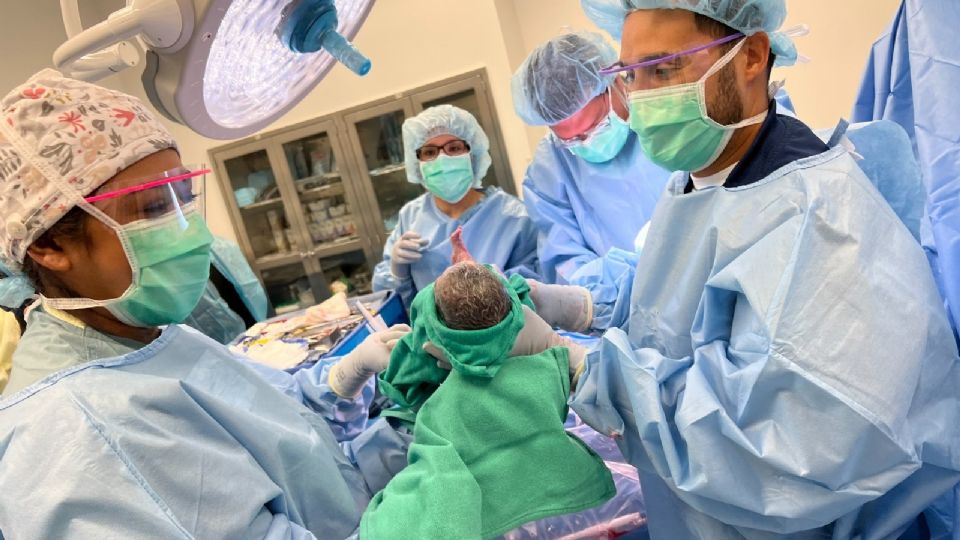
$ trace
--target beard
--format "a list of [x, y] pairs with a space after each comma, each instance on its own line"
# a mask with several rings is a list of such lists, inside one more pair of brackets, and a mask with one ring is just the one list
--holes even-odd
[[717, 90], [712, 99], [708, 101], [708, 111], [710, 118], [722, 125], [734, 124], [743, 120], [743, 106], [741, 96], [736, 84], [735, 72], [732, 63], [723, 67], [717, 74]]

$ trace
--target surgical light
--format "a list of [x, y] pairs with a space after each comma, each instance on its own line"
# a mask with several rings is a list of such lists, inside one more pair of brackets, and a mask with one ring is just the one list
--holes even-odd
[[139, 57], [136, 47], [145, 49], [145, 67], [141, 78], [148, 98], [161, 113], [203, 135], [219, 139], [240, 138], [262, 129], [298, 103], [339, 61], [360, 76], [370, 71], [370, 61], [350, 43], [371, 10], [374, 0], [128, 0], [126, 7], [110, 15], [107, 20], [84, 30], [80, 27], [77, 0], [60, 0], [69, 40], [54, 52], [54, 65], [78, 79], [95, 80], [137, 64]]

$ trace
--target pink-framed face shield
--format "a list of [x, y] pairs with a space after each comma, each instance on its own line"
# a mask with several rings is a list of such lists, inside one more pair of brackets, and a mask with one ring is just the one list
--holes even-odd
[[147, 177], [129, 179], [119, 183], [110, 182], [86, 197], [84, 201], [108, 218], [117, 225], [122, 226], [144, 220], [158, 219], [173, 214], [182, 215], [188, 209], [194, 209], [203, 217], [203, 196], [206, 176], [211, 170], [202, 166], [187, 165]]

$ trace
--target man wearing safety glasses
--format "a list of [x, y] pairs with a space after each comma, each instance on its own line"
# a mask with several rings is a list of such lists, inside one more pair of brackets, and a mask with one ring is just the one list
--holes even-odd
[[[637, 136], [629, 130], [625, 86], [612, 75], [602, 75], [597, 71], [615, 61], [617, 52], [598, 34], [587, 32], [565, 33], [535, 48], [511, 79], [515, 112], [529, 125], [549, 126], [550, 132], [540, 143], [524, 178], [524, 203], [539, 232], [538, 253], [544, 283], [579, 286], [567, 289], [531, 282], [534, 302], [549, 317], [558, 317], [548, 322], [577, 331], [600, 330], [623, 323], [629, 306], [629, 287], [636, 264], [635, 239], [649, 219], [670, 173], [644, 157]], [[560, 303], [577, 307], [575, 311], [543, 309]]]
[[630, 124], [650, 160], [675, 172], [654, 213], [633, 286], [628, 326], [609, 330], [584, 362], [570, 361], [577, 385], [571, 405], [594, 428], [617, 438], [625, 457], [639, 469], [654, 539], [925, 538], [948, 534], [939, 513], [924, 510], [960, 480], [960, 367], [955, 343], [922, 249], [843, 147], [825, 146], [802, 122], [776, 113], [768, 84], [773, 63], [789, 64], [797, 55], [788, 38], [776, 32], [786, 16], [785, 0], [581, 0], [587, 12], [602, 28], [622, 37], [621, 61], [604, 73], [620, 73], [629, 92]]

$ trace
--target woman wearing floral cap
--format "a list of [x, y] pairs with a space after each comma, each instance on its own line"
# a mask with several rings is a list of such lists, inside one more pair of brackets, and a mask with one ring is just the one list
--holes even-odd
[[375, 334], [335, 365], [337, 394], [331, 392], [329, 364], [291, 375], [248, 364], [211, 339], [179, 324], [194, 308], [208, 281], [212, 236], [194, 206], [192, 182], [207, 171], [182, 164], [172, 136], [136, 98], [44, 70], [0, 101], [0, 263], [31, 281], [41, 299], [14, 354], [12, 374], [0, 404], [0, 536], [7, 538], [342, 538], [354, 532], [369, 495], [359, 470], [344, 457], [337, 441], [352, 438], [363, 428], [372, 391], [370, 375], [387, 363], [392, 345], [409, 329], [399, 328]]

